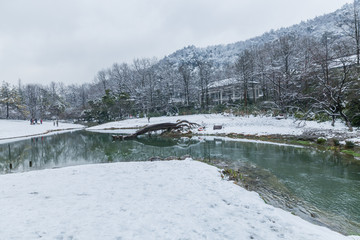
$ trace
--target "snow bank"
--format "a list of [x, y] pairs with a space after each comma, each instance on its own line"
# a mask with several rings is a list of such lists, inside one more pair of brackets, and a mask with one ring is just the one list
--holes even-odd
[[90, 165], [4, 175], [0, 176], [0, 235], [2, 239], [152, 239], [272, 239], [330, 240], [355, 239], [341, 235], [326, 228], [311, 224], [289, 213], [265, 204], [256, 193], [247, 191], [231, 182], [221, 179], [219, 171], [216, 167], [188, 159], [184, 161], [145, 162], [136, 162]]
[[[330, 122], [319, 123], [315, 121], [295, 122], [294, 119], [281, 119], [279, 120], [273, 117], [262, 117], [258, 116], [256, 117], [252, 116], [246, 117], [237, 117], [229, 115], [213, 114], [204, 114], [200, 115], [194, 115], [151, 118], [149, 123], [146, 118], [134, 119], [129, 119], [122, 121], [109, 123], [89, 128], [89, 130], [95, 130], [117, 128], [135, 128], [144, 127], [145, 125], [166, 122], [175, 122], [178, 120], [186, 120], [197, 123], [202, 125], [203, 128], [199, 130], [195, 130], [196, 133], [211, 134], [226, 134], [231, 133], [255, 135], [271, 135], [275, 134], [284, 135], [302, 135], [304, 132], [319, 131], [337, 132], [347, 132], [347, 128], [343, 123], [339, 122], [336, 123], [335, 127], [332, 127]], [[213, 125], [221, 125], [224, 127], [220, 130], [213, 130]]]
[[48, 134], [50, 132], [60, 132], [68, 130], [80, 129], [84, 128], [84, 126], [76, 124], [65, 123], [59, 122], [59, 126], [54, 126], [52, 121], [44, 121], [43, 124], [30, 125], [30, 121], [14, 120], [0, 120], [0, 144], [3, 143], [15, 140], [20, 140], [17, 138], [31, 137], [31, 136]]

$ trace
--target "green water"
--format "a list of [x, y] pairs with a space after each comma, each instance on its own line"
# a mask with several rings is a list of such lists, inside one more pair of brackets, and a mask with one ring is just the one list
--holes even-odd
[[112, 142], [111, 134], [97, 133], [80, 131], [71, 133], [61, 134], [45, 137], [41, 137], [0, 145], [0, 174], [6, 174], [12, 172], [18, 172], [83, 164], [128, 161], [144, 161], [155, 156], [162, 158], [173, 157], [179, 157], [187, 155], [197, 159], [203, 159], [207, 161], [216, 160], [235, 168], [247, 165], [270, 174], [293, 195], [312, 208], [316, 209], [321, 213], [325, 213], [327, 223], [336, 230], [349, 234], [360, 234], [360, 161], [352, 161], [330, 152], [321, 152], [309, 149], [258, 143], [216, 140], [206, 141], [183, 139], [167, 139], [156, 137], [142, 137], [137, 140]]

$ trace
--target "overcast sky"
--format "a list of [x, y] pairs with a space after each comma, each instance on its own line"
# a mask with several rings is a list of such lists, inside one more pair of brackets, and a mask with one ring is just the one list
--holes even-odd
[[134, 58], [153, 57], [161, 58], [177, 50], [189, 45], [204, 47], [211, 45], [231, 43], [260, 35], [269, 30], [288, 26], [334, 11], [352, 0], [125, 0], [0, 0], [0, 81], [6, 81], [12, 84], [17, 84], [19, 78], [25, 83], [36, 83], [47, 84], [52, 81], [68, 84], [77, 83], [92, 82], [97, 72], [102, 69], [110, 67], [113, 63], [132, 62]]

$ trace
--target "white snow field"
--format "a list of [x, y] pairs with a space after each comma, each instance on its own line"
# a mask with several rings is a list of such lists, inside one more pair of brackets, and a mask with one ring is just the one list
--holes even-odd
[[311, 224], [292, 214], [265, 204], [257, 193], [248, 191], [227, 180], [222, 179], [219, 170], [215, 167], [189, 159], [181, 161], [135, 162], [88, 165], [4, 175], [0, 176], [0, 239], [197, 239], [253, 239], [330, 240], [355, 239], [358, 237], [344, 236], [325, 228]]
[[58, 126], [54, 126], [53, 121], [45, 121], [41, 124], [30, 125], [30, 121], [16, 120], [0, 120], [0, 144], [3, 143], [16, 140], [21, 140], [18, 138], [23, 138], [35, 136], [61, 132], [71, 130], [78, 130], [84, 128], [84, 126], [77, 124], [66, 123], [60, 122]]
[[[108, 123], [89, 128], [87, 130], [95, 130], [123, 128], [136, 128], [143, 127], [146, 125], [167, 122], [175, 122], [178, 120], [186, 120], [200, 124], [203, 127], [192, 131], [199, 134], [227, 134], [232, 133], [250, 135], [272, 135], [276, 134], [283, 135], [300, 135], [306, 132], [324, 132], [328, 138], [332, 137], [337, 133], [347, 133], [352, 139], [352, 141], [360, 143], [360, 131], [355, 129], [355, 131], [349, 134], [347, 127], [340, 121], [336, 122], [335, 127], [331, 127], [331, 122], [326, 122], [320, 123], [313, 121], [300, 122], [290, 118], [286, 119], [276, 119], [275, 117], [255, 116], [236, 117], [231, 115], [213, 114], [203, 114], [199, 115], [174, 116], [168, 117], [155, 117], [150, 119], [150, 123], [146, 118], [139, 118], [129, 119], [122, 121]], [[222, 125], [222, 130], [213, 130], [213, 125]]]

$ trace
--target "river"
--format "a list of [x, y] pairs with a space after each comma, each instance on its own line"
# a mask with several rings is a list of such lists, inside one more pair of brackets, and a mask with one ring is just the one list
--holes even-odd
[[342, 155], [331, 152], [291, 146], [217, 138], [196, 137], [191, 139], [187, 138], [167, 138], [143, 136], [136, 140], [120, 141], [113, 142], [110, 133], [98, 133], [83, 131], [34, 138], [0, 145], [0, 173], [5, 175], [9, 173], [85, 164], [127, 161], [143, 161], [161, 159], [171, 159], [180, 158], [187, 155], [219, 166], [224, 166], [239, 170], [247, 187], [260, 193], [266, 202], [286, 209], [300, 216], [318, 224], [327, 226], [345, 234], [360, 234], [360, 161], [349, 159]]

